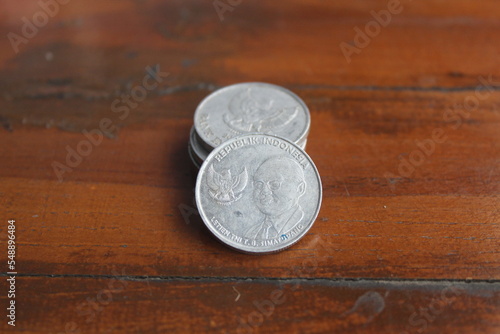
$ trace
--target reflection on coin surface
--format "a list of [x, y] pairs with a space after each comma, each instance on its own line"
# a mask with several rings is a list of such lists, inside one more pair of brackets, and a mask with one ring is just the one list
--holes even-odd
[[308, 108], [300, 98], [289, 90], [275, 85], [263, 83], [242, 83], [225, 87], [214, 92], [204, 99], [199, 105], [195, 113], [194, 122], [196, 132], [200, 138], [200, 142], [208, 152], [227, 140], [243, 134], [252, 133], [259, 133], [275, 135], [289, 140], [295, 143], [300, 143], [307, 137], [310, 126], [310, 116]]
[[218, 147], [211, 153], [203, 164], [198, 175], [195, 192], [197, 207], [204, 222], [208, 228], [220, 241], [237, 250], [248, 253], [261, 254], [279, 251], [291, 246], [304, 236], [313, 224], [319, 212], [322, 196], [321, 181], [317, 170], [312, 160], [301, 148], [289, 141], [275, 136], [256, 134], [248, 134], [231, 139]]

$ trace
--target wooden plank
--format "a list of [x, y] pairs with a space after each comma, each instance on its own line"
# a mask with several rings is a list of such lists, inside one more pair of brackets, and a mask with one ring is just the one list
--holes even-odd
[[[422, 282], [319, 281], [293, 280], [284, 281], [276, 280], [177, 280], [157, 278], [136, 278], [124, 276], [120, 269], [115, 270], [116, 277], [101, 278], [67, 277], [17, 277], [18, 292], [16, 302], [18, 316], [15, 331], [26, 333], [265, 333], [336, 333], [340, 332], [359, 333], [496, 333], [500, 330], [499, 286], [490, 283]], [[0, 330], [12, 332], [3, 320], [0, 324]], [[0, 301], [4, 305], [6, 297], [2, 294]]]
[[[178, 2], [157, 0], [134, 4], [117, 0], [103, 4], [96, 0], [84, 3], [72, 2], [60, 8], [59, 14], [25, 44], [19, 46], [20, 53], [16, 54], [5, 39], [0, 55], [1, 76], [0, 87], [7, 95], [26, 96], [30, 92], [48, 94], [55, 82], [73, 91], [95, 91], [97, 95], [110, 94], [131, 80], [137, 80], [146, 65], [160, 64], [172, 74], [171, 83], [176, 86], [196, 85], [204, 82], [219, 85], [251, 80], [268, 81], [286, 85], [294, 84], [338, 86], [389, 87], [475, 87], [478, 76], [491, 74], [499, 78], [498, 56], [500, 47], [495, 41], [500, 28], [496, 15], [500, 10], [500, 4], [493, 0], [482, 1], [480, 6], [473, 0], [456, 1], [453, 6], [437, 2], [425, 5], [414, 2], [404, 5], [404, 10], [392, 18], [389, 25], [381, 30], [348, 64], [340, 47], [341, 42], [352, 43], [356, 35], [355, 27], [363, 28], [374, 20], [369, 11], [387, 10], [387, 1], [354, 2], [290, 1], [285, 5], [268, 2], [250, 2], [242, 4], [220, 21], [212, 3], [194, 0]], [[23, 16], [30, 17], [40, 10], [36, 4], [16, 7], [2, 1], [4, 19], [0, 25], [0, 32], [3, 36], [10, 32], [21, 33]], [[53, 54], [50, 61], [44, 60], [47, 53]]]
[[[318, 263], [318, 269], [307, 277], [374, 277], [499, 279], [497, 221], [491, 213], [499, 203], [493, 199], [468, 196], [443, 196], [353, 197], [326, 197], [320, 217], [307, 237], [287, 252], [263, 257], [252, 257], [232, 251], [219, 244], [209, 234], [196, 215], [189, 217], [190, 225], [186, 224], [178, 205], [190, 205], [190, 190], [99, 183], [95, 184], [62, 183], [30, 181], [27, 186], [20, 186], [19, 179], [7, 179], [2, 182], [12, 189], [10, 196], [2, 198], [2, 203], [12, 203], [6, 215], [17, 220], [19, 251], [19, 262], [22, 272], [52, 274], [61, 273], [82, 274], [89, 273], [110, 274], [102, 270], [102, 265], [119, 264], [134, 274], [186, 276], [250, 276], [287, 277], [288, 268], [312, 259]], [[29, 189], [35, 193], [25, 196]], [[81, 203], [76, 208], [70, 203]]]
[[[63, 175], [63, 182], [59, 183], [51, 165], [54, 161], [65, 163], [68, 145], [74, 149], [86, 138], [82, 134], [28, 127], [0, 133], [0, 154], [5, 158], [0, 167], [3, 176], [0, 202], [10, 217], [18, 220], [22, 250], [20, 256], [26, 273], [56, 273], [81, 274], [100, 270], [101, 263], [126, 265], [133, 274], [166, 275], [281, 277], [290, 266], [299, 265], [303, 258], [314, 256], [319, 263], [318, 268], [310, 277], [330, 277], [498, 279], [500, 275], [498, 251], [499, 219], [498, 116], [493, 107], [500, 99], [496, 92], [455, 129], [455, 124], [443, 120], [443, 111], [431, 109], [428, 100], [443, 106], [466, 98], [468, 93], [416, 92], [348, 92], [307, 90], [301, 92], [312, 108], [313, 126], [307, 149], [315, 161], [323, 178], [324, 198], [319, 218], [307, 238], [287, 252], [263, 258], [248, 257], [224, 248], [211, 238], [193, 211], [193, 190], [196, 173], [186, 153], [191, 112], [185, 110], [180, 118], [154, 112], [153, 107], [144, 109], [150, 116], [140, 124], [131, 124], [121, 129], [117, 139], [105, 139], [77, 166]], [[436, 143], [433, 153], [409, 175], [398, 175], [402, 157], [408, 161], [414, 152], [420, 152], [417, 142], [429, 141], [436, 128], [441, 128], [448, 138], [443, 144]], [[192, 225], [187, 225], [182, 213], [189, 216]]]
[[[499, 148], [500, 92], [493, 92], [469, 112], [453, 106], [475, 96], [474, 91], [446, 93], [440, 92], [345, 91], [300, 89], [295, 91], [304, 98], [312, 112], [312, 125], [307, 150], [316, 162], [326, 181], [326, 188], [336, 188], [339, 194], [348, 194], [339, 179], [355, 187], [362, 185], [362, 189], [348, 189], [350, 195], [360, 192], [374, 194], [475, 194], [494, 195], [499, 193], [498, 174]], [[80, 142], [87, 139], [80, 131], [99, 130], [102, 118], [109, 118], [117, 128], [117, 140], [104, 139], [76, 169], [77, 173], [66, 173], [62, 179], [78, 181], [86, 180], [160, 186], [185, 187], [192, 176], [170, 177], [173, 171], [184, 170], [188, 162], [185, 152], [195, 107], [209, 91], [180, 93], [175, 96], [157, 97], [140, 106], [140, 110], [131, 110], [129, 117], [122, 121], [117, 113], [111, 111], [111, 101], [87, 103], [103, 109], [90, 116], [81, 115], [70, 120], [62, 113], [58, 122], [29, 114], [38, 102], [22, 106], [24, 112], [45, 127], [56, 126], [67, 132], [78, 132], [74, 135], [58, 131], [38, 131], [32, 127], [10, 124], [15, 132], [1, 131], [0, 138], [5, 145], [0, 146], [2, 155], [8, 157], [0, 167], [3, 176], [43, 178], [51, 180], [57, 179], [51, 166], [53, 161], [66, 164], [67, 146], [75, 150]], [[409, 155], [422, 149], [417, 145], [434, 140], [433, 133], [437, 128], [442, 130], [443, 143], [434, 142], [433, 151], [425, 155], [422, 162]], [[415, 170], [404, 169], [402, 175], [398, 170], [403, 159], [417, 161]], [[43, 105], [54, 108], [62, 101], [49, 98]], [[327, 179], [332, 167], [338, 179]], [[7, 111], [13, 102], [0, 103]], [[391, 174], [397, 177], [388, 184], [387, 176]], [[20, 144], [22, 140], [28, 141], [30, 146]], [[411, 184], [399, 178], [411, 178]], [[37, 164], [33, 164], [32, 155], [37, 157]], [[113, 158], [113, 165], [103, 161]], [[428, 186], [431, 180], [435, 182], [433, 187]]]

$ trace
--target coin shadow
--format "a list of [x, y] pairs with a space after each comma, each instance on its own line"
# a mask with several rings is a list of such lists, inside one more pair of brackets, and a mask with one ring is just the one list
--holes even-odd
[[173, 213], [169, 211], [164, 213], [169, 216], [169, 219], [175, 220], [176, 229], [177, 228], [185, 232], [184, 234], [193, 239], [192, 242], [199, 243], [212, 247], [220, 247], [218, 242], [213, 239], [210, 232], [203, 222], [199, 214], [196, 205], [194, 188], [195, 190], [196, 180], [198, 173], [198, 169], [193, 163], [188, 152], [189, 131], [184, 131], [187, 133], [185, 141], [180, 141], [171, 152], [168, 163], [176, 166], [176, 173], [168, 176], [170, 178], [177, 178], [182, 186], [175, 191], [176, 195], [173, 205], [178, 209]]

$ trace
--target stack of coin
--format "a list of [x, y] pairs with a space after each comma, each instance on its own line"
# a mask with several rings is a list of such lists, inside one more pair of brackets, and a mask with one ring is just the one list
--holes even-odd
[[201, 217], [207, 227], [217, 239], [229, 247], [245, 253], [262, 254], [280, 251], [291, 246], [304, 236], [314, 223], [321, 205], [322, 189], [320, 176], [312, 160], [304, 151], [310, 127], [310, 116], [308, 108], [298, 96], [282, 87], [263, 83], [242, 83], [223, 88], [211, 94], [202, 101], [195, 112], [193, 127], [190, 134], [189, 153], [193, 162], [199, 169], [195, 193], [196, 203]]
[[222, 88], [207, 96], [199, 105], [194, 116], [194, 125], [191, 132], [188, 150], [193, 163], [199, 168], [210, 152], [225, 141], [243, 134], [254, 133], [270, 134], [284, 138], [305, 149], [310, 128], [310, 113], [305, 103], [294, 93], [282, 87], [264, 83], [241, 83]]

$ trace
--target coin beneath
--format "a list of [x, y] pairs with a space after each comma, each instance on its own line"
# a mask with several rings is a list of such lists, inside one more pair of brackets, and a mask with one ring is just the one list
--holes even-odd
[[197, 178], [195, 196], [198, 209], [203, 221], [211, 232], [222, 242], [233, 249], [247, 253], [262, 254], [280, 251], [291, 246], [306, 234], [313, 224], [319, 212], [322, 198], [322, 189], [320, 177], [316, 167], [311, 159], [300, 147], [288, 140], [275, 136], [259, 134], [247, 134], [228, 140], [211, 152], [201, 167]]
[[201, 165], [208, 155], [209, 154], [204, 147], [200, 144], [195, 132], [194, 125], [191, 129], [190, 134], [190, 145], [191, 149], [195, 156], [198, 163]]
[[243, 134], [252, 133], [259, 133], [275, 135], [300, 144], [306, 139], [310, 128], [310, 113], [305, 103], [294, 93], [282, 87], [264, 83], [241, 83], [221, 88], [208, 96], [198, 105], [194, 118], [194, 124], [200, 143], [209, 152], [213, 149], [227, 140]]
[[198, 158], [193, 150], [193, 149], [191, 146], [191, 144], [188, 144], [188, 154], [192, 162], [197, 169], [199, 169], [201, 166], [202, 162], [199, 161]]

